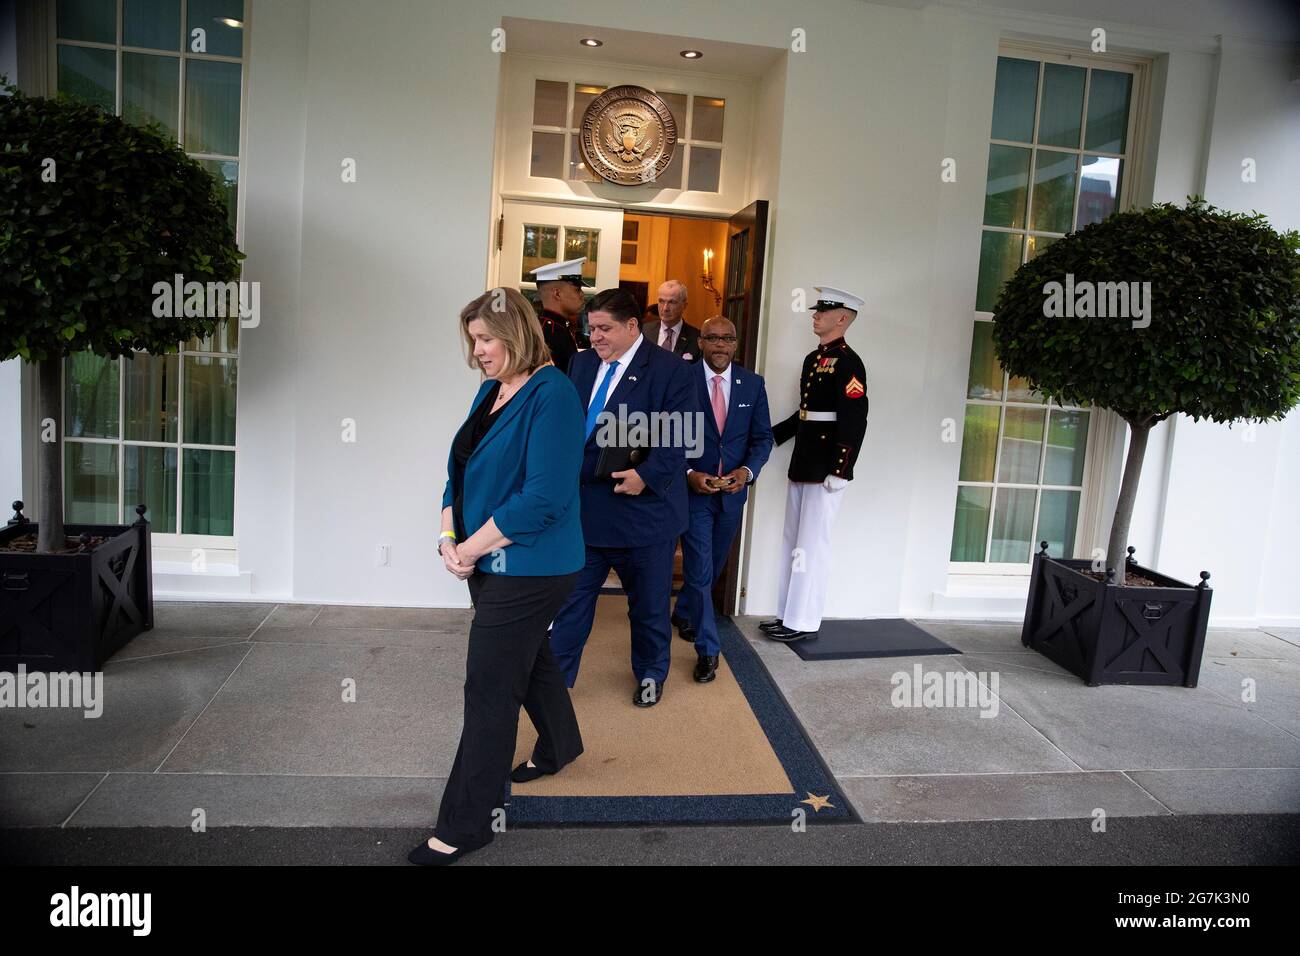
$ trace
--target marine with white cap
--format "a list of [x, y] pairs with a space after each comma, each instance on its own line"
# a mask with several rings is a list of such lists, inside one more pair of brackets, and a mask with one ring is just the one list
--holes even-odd
[[586, 256], [540, 267], [530, 273], [535, 279], [542, 308], [538, 315], [544, 338], [557, 368], [566, 373], [571, 359], [578, 349], [573, 327], [585, 306], [582, 269]]
[[761, 622], [759, 626], [771, 639], [786, 642], [815, 638], [821, 623], [827, 582], [831, 571], [830, 535], [865, 434], [868, 408], [865, 367], [860, 357], [848, 345], [843, 336], [865, 301], [850, 292], [827, 286], [817, 286], [818, 299], [813, 308], [812, 326], [820, 345], [803, 360], [800, 408], [772, 429], [778, 446], [793, 436], [795, 444], [788, 472], [789, 479], [783, 537], [783, 554], [777, 599], [777, 619]]

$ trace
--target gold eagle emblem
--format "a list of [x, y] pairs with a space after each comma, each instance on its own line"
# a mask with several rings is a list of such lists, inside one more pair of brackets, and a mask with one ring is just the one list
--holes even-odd
[[[634, 113], [625, 113], [611, 119], [610, 125], [605, 134], [605, 146], [626, 163], [638, 162], [649, 147], [650, 134], [642, 117]], [[617, 130], [617, 137], [612, 133]]]

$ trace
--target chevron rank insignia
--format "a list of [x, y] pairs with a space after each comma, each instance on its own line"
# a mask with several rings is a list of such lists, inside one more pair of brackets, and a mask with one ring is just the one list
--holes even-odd
[[855, 398], [862, 397], [865, 393], [864, 385], [854, 375], [846, 385], [845, 390], [846, 397], [851, 398]]

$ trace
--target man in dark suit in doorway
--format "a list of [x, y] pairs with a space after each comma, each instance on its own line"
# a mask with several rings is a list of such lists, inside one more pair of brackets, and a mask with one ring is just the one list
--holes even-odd
[[670, 279], [660, 286], [658, 292], [658, 302], [659, 322], [646, 322], [644, 333], [648, 340], [673, 353], [688, 362], [699, 362], [700, 350], [697, 330], [685, 322], [684, 317], [687, 300], [686, 286], [678, 280]]
[[[569, 374], [587, 411], [587, 443], [579, 478], [586, 563], [570, 596], [557, 613], [551, 631], [551, 651], [570, 688], [575, 684], [582, 653], [593, 624], [597, 598], [612, 566], [628, 595], [632, 669], [638, 684], [632, 700], [639, 707], [653, 706], [661, 698], [670, 660], [670, 600], [676, 539], [687, 529], [686, 454], [687, 435], [697, 435], [699, 409], [692, 367], [643, 337], [640, 328], [641, 309], [635, 298], [626, 290], [612, 289], [599, 293], [590, 305], [588, 315], [592, 348], [578, 353], [570, 363]], [[682, 422], [678, 441], [649, 445], [642, 461], [602, 479], [596, 474], [602, 451], [609, 446], [608, 417], [665, 417]]]

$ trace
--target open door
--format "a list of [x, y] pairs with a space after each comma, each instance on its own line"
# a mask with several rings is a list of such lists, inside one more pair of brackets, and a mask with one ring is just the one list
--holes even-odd
[[[736, 360], [741, 366], [751, 370], [755, 367], [763, 280], [769, 205], [766, 200], [756, 200], [729, 219], [722, 314], [733, 322], [737, 329], [739, 344]], [[731, 615], [737, 612], [739, 599], [739, 557], [744, 528], [743, 522], [740, 531], [736, 534], [725, 567], [713, 590], [713, 604], [719, 612]], [[749, 509], [746, 505], [746, 522]]]

